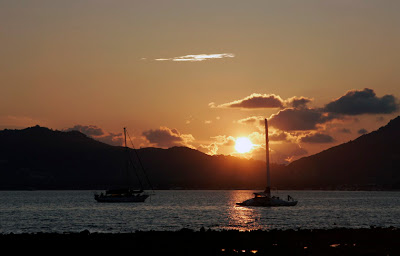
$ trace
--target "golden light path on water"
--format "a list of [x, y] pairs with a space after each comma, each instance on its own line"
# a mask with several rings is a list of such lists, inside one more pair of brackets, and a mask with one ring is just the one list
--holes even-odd
[[[223, 227], [226, 229], [232, 229], [242, 231], [246, 231], [257, 230], [262, 228], [260, 221], [261, 215], [257, 208], [239, 206], [235, 204], [238, 202], [241, 202], [249, 198], [249, 194], [241, 191], [232, 191], [230, 194], [231, 207], [229, 207], [228, 212], [229, 222], [228, 227]], [[265, 230], [265, 225], [264, 228]]]

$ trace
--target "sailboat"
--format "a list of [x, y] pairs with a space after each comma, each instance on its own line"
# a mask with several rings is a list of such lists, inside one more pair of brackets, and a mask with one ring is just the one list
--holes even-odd
[[[107, 190], [103, 193], [99, 194], [95, 194], [95, 200], [98, 202], [144, 202], [150, 195], [144, 192], [142, 183], [139, 181], [141, 188], [139, 189], [134, 189], [129, 186], [129, 182], [127, 187], [120, 188]], [[129, 167], [130, 165], [134, 167], [134, 165], [127, 146], [126, 137], [126, 128], [124, 128], [124, 133], [125, 151], [128, 159], [127, 168], [127, 180], [129, 181]], [[141, 165], [140, 159], [138, 157], [140, 164]]]
[[267, 181], [267, 185], [265, 190], [261, 192], [254, 193], [254, 198], [252, 198], [236, 204], [242, 206], [261, 206], [265, 207], [280, 206], [293, 206], [297, 205], [298, 201], [294, 200], [290, 195], [287, 196], [287, 200], [275, 196], [271, 196], [271, 186], [270, 171], [269, 150], [268, 127], [268, 123], [266, 118], [265, 123], [266, 145], [266, 165]]

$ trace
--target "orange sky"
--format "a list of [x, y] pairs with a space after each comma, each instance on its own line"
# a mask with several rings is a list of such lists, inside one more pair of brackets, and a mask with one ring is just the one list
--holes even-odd
[[110, 143], [117, 143], [123, 126], [127, 126], [136, 146], [161, 146], [186, 145], [209, 153], [228, 154], [235, 152], [233, 140], [241, 136], [251, 137], [253, 143], [262, 146], [263, 131], [258, 122], [265, 117], [271, 118], [272, 161], [283, 162], [313, 153], [355, 138], [365, 131], [369, 132], [383, 125], [399, 114], [400, 50], [400, 1], [339, 0], [333, 1], [208, 1], [51, 1], [5, 1], [0, 2], [0, 128], [21, 128], [37, 124], [59, 130], [78, 129]]

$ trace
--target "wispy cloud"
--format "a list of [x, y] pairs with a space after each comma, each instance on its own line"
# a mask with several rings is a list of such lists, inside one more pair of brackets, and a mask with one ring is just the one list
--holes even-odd
[[217, 54], [202, 54], [188, 55], [175, 57], [169, 58], [159, 58], [154, 60], [159, 61], [168, 61], [185, 62], [183, 61], [192, 62], [196, 62], [210, 60], [214, 59], [231, 58], [235, 57], [236, 56], [232, 53], [219, 53]]
[[214, 140], [213, 142], [207, 145], [202, 144], [196, 148], [198, 150], [210, 155], [215, 155], [221, 147], [232, 147], [235, 143], [235, 138], [231, 136], [223, 135], [217, 135], [219, 136], [212, 137], [210, 138]]
[[209, 103], [209, 108], [231, 108], [250, 109], [273, 108], [279, 108], [292, 107], [297, 109], [300, 108], [305, 108], [307, 104], [313, 100], [302, 96], [300, 97], [294, 97], [284, 100], [278, 95], [272, 94], [264, 94], [254, 93], [242, 99], [237, 100], [223, 104], [217, 105], [213, 102]]

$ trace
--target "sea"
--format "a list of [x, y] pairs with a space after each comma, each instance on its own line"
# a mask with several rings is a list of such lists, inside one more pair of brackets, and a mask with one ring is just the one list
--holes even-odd
[[320, 229], [343, 228], [400, 227], [400, 192], [376, 191], [279, 191], [274, 194], [285, 199], [288, 194], [298, 201], [298, 205], [293, 207], [249, 207], [237, 206], [235, 202], [241, 202], [252, 197], [253, 190], [155, 190], [153, 195], [143, 203], [99, 203], [94, 200], [94, 191], [0, 191], [0, 233], [4, 234], [15, 233], [64, 233], [85, 231], [104, 233], [129, 233], [137, 231], [177, 231], [185, 228], [197, 231], [203, 228], [207, 230], [233, 230], [246, 231], [255, 230]]

